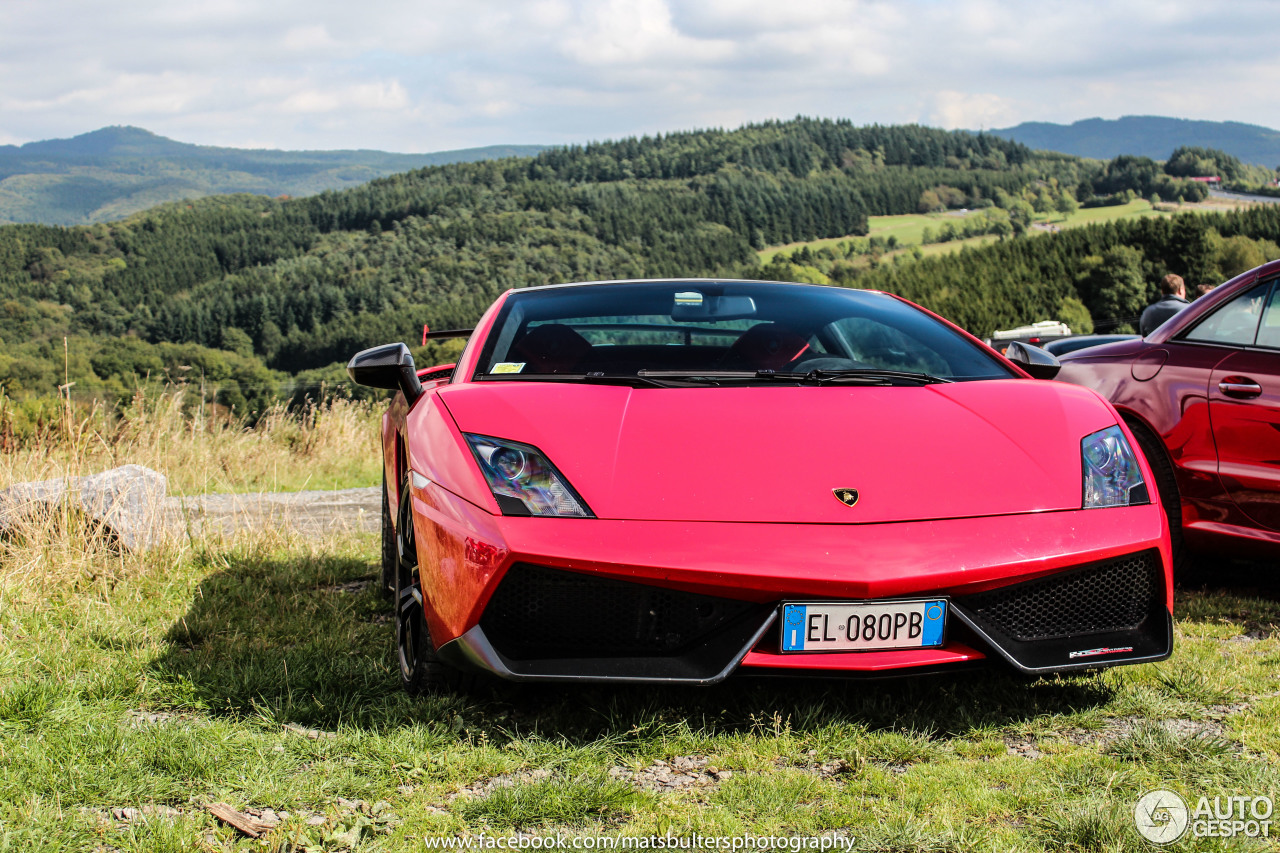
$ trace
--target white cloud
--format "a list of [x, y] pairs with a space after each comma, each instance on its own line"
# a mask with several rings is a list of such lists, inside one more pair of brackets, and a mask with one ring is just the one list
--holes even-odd
[[211, 0], [189, 4], [146, 0], [110, 5], [80, 0], [3, 0], [0, 4], [0, 139], [23, 141], [82, 133], [107, 124], [134, 124], [189, 142], [295, 148], [374, 148], [418, 152], [502, 142], [571, 142], [809, 114], [849, 118], [857, 122], [917, 122], [971, 128], [1141, 113], [1244, 121], [1280, 127], [1270, 35], [1280, 23], [1280, 4], [1255, 0], [1212, 6], [1181, 0], [1045, 0], [790, 0], [367, 0], [358, 4], [336, 0]]
[[721, 39], [693, 38], [683, 34], [674, 27], [666, 0], [599, 0], [579, 7], [581, 13], [577, 21], [567, 27], [567, 36], [562, 43], [562, 54], [587, 66], [612, 66], [654, 63], [672, 63], [701, 66], [726, 58], [733, 53], [733, 42]]
[[1014, 102], [995, 94], [987, 93], [972, 93], [944, 90], [936, 93], [933, 98], [933, 107], [929, 115], [929, 123], [947, 129], [987, 129], [1007, 126], [1018, 123], [1020, 112]]
[[285, 112], [294, 113], [320, 113], [331, 114], [350, 111], [379, 111], [403, 109], [409, 106], [409, 98], [399, 82], [394, 80], [386, 82], [348, 85], [339, 88], [322, 90], [304, 89], [293, 91], [279, 103], [279, 108]]
[[320, 51], [331, 51], [338, 47], [338, 43], [330, 34], [326, 26], [320, 25], [295, 26], [284, 33], [281, 45], [286, 49], [302, 53], [310, 53]]

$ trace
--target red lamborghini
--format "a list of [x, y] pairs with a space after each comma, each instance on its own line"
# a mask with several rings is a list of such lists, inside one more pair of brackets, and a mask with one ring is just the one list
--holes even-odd
[[829, 287], [747, 281], [669, 280], [590, 283], [509, 290], [482, 316], [457, 364], [418, 370], [403, 343], [364, 350], [347, 367], [355, 383], [398, 390], [384, 418], [384, 580], [394, 592], [399, 670], [410, 693], [455, 685], [468, 674], [487, 673], [517, 681], [614, 681], [711, 684], [735, 673], [766, 675], [909, 675], [997, 661], [1026, 673], [1045, 673], [1164, 659], [1172, 647], [1169, 531], [1148, 468], [1115, 410], [1092, 390], [1032, 378], [1053, 376], [1058, 362], [1032, 347], [1014, 346], [1009, 360], [938, 316], [889, 294]]

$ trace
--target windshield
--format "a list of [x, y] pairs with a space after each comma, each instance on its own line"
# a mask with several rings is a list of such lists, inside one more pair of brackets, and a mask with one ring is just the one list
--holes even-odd
[[1006, 378], [1014, 375], [992, 355], [932, 317], [886, 294], [831, 287], [758, 282], [662, 281], [540, 288], [514, 292], [507, 298], [481, 354], [476, 377], [635, 376], [658, 370], [691, 374], [772, 371], [781, 374], [869, 370], [923, 374], [953, 381]]

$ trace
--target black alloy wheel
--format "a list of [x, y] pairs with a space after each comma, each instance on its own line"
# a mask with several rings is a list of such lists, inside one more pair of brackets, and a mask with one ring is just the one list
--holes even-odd
[[401, 485], [395, 537], [396, 562], [394, 600], [395, 604], [395, 634], [398, 663], [403, 688], [413, 696], [424, 692], [425, 652], [428, 648], [420, 585], [408, 477]]
[[397, 659], [403, 689], [410, 695], [471, 690], [475, 684], [476, 674], [462, 672], [441, 662], [436, 655], [424, 616], [423, 599], [413, 523], [409, 481], [407, 476], [401, 486], [395, 537], [395, 632]]
[[395, 529], [392, 519], [387, 491], [387, 482], [385, 470], [382, 477], [381, 544], [381, 592], [384, 598], [392, 599], [395, 591], [397, 559]]

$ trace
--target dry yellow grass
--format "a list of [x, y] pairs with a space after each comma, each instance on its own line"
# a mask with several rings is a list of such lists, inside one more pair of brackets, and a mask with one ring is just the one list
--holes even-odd
[[[377, 434], [381, 405], [338, 400], [295, 413], [277, 406], [252, 425], [188, 407], [181, 388], [149, 397], [140, 393], [124, 411], [116, 413], [99, 406], [69, 412], [24, 440], [17, 440], [10, 429], [0, 450], [0, 490], [18, 483], [91, 475], [126, 464], [141, 464], [167, 476], [169, 495], [341, 488], [376, 485], [380, 475]], [[221, 554], [229, 547], [297, 550], [318, 545], [285, 526], [269, 525], [235, 534], [233, 543], [216, 531], [185, 531], [181, 524], [165, 526], [155, 548], [134, 553], [122, 548], [92, 520], [64, 505], [55, 509], [25, 513], [0, 534], [0, 606], [38, 598], [62, 599], [65, 594], [106, 592], [124, 578], [172, 570], [199, 555]], [[0, 394], [0, 432], [11, 413], [10, 402]], [[166, 509], [154, 508], [158, 531]]]
[[[215, 526], [195, 530], [178, 525], [164, 526], [147, 550], [126, 549], [98, 523], [64, 505], [51, 512], [26, 513], [0, 535], [0, 616], [10, 607], [56, 608], [71, 605], [79, 609], [90, 608], [112, 595], [118, 584], [127, 584], [144, 577], [176, 579], [194, 568], [201, 573], [215, 573], [231, 559], [250, 560], [285, 554], [297, 560], [315, 559], [345, 543], [358, 542], [363, 550], [372, 550], [371, 537], [343, 528], [323, 534], [303, 533], [290, 525], [260, 525], [224, 533]], [[4, 641], [4, 619], [0, 617], [0, 647]], [[164, 510], [156, 509], [157, 525]]]
[[[265, 413], [251, 428], [244, 422], [189, 408], [185, 390], [176, 389], [150, 396], [140, 392], [123, 412], [115, 413], [99, 405], [71, 412], [25, 441], [11, 440], [0, 454], [0, 489], [22, 482], [91, 474], [126, 464], [140, 464], [167, 475], [170, 494], [328, 489], [376, 485], [378, 481], [378, 427], [381, 405], [339, 400], [292, 413], [280, 405]], [[10, 402], [0, 394], [0, 430], [10, 414]]]

